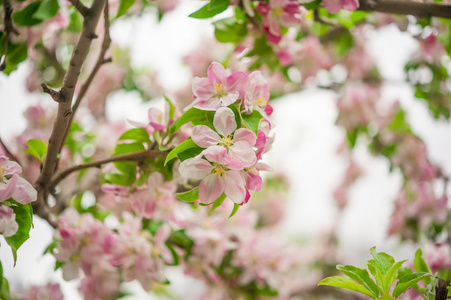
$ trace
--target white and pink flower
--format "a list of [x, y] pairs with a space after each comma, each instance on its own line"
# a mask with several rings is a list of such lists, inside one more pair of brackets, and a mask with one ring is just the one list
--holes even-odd
[[[223, 192], [235, 203], [240, 204], [244, 202], [246, 195], [245, 182], [239, 171], [243, 169], [243, 164], [238, 159], [231, 157], [227, 154], [227, 149], [221, 146], [212, 146], [203, 151], [200, 155], [186, 160], [181, 163], [179, 170], [182, 176], [197, 180], [201, 180], [199, 187], [199, 200], [205, 204], [210, 204], [220, 197]], [[206, 158], [204, 160], [202, 156]]]
[[193, 93], [196, 98], [192, 104], [196, 108], [206, 110], [216, 110], [223, 106], [227, 106], [234, 103], [239, 99], [243, 99], [245, 86], [249, 76], [243, 72], [236, 72], [232, 73], [217, 62], [213, 62], [209, 67], [207, 73], [207, 78], [194, 77], [192, 85]]
[[232, 157], [236, 158], [242, 163], [243, 167], [248, 167], [254, 164], [258, 160], [252, 147], [255, 145], [257, 138], [254, 132], [248, 129], [242, 128], [236, 130], [237, 126], [235, 119], [235, 115], [232, 110], [226, 107], [221, 107], [215, 114], [213, 124], [217, 132], [213, 131], [210, 127], [203, 125], [198, 125], [193, 128], [192, 139], [197, 145], [203, 148], [207, 148], [218, 145], [227, 149], [227, 154]]
[[22, 204], [27, 204], [37, 199], [37, 192], [30, 183], [23, 178], [19, 176], [22, 172], [22, 169], [17, 162], [11, 161], [5, 156], [0, 156], [0, 203], [10, 198]]

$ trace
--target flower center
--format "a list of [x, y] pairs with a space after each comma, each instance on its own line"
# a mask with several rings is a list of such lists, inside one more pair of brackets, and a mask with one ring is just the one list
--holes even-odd
[[274, 9], [274, 11], [275, 15], [279, 16], [283, 14], [284, 12], [284, 11], [283, 7], [281, 7]]
[[230, 135], [226, 137], [222, 137], [221, 139], [221, 143], [220, 144], [226, 147], [233, 146], [233, 140], [231, 136], [232, 135]]
[[8, 167], [4, 168], [0, 167], [0, 183], [5, 183], [5, 179], [6, 179], [4, 176], [4, 174], [8, 171]]
[[266, 100], [262, 97], [260, 97], [256, 102], [257, 105], [260, 106], [266, 106], [267, 104], [267, 100]]
[[219, 99], [227, 95], [227, 94], [223, 89], [223, 84], [221, 83], [216, 83], [214, 87], [216, 91], [216, 97]]
[[217, 166], [213, 169], [212, 169], [211, 173], [213, 174], [217, 174], [218, 179], [219, 178], [223, 177], [226, 173], [222, 166]]
[[215, 89], [217, 93], [221, 93], [222, 91], [223, 84], [221, 83], [216, 83], [215, 85]]

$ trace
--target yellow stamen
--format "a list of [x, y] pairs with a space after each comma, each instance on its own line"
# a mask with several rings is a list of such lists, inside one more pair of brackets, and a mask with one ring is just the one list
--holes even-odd
[[220, 166], [215, 167], [217, 168], [212, 169], [211, 173], [214, 174], [216, 173], [218, 178], [223, 177], [225, 174], [225, 170]]
[[257, 101], [257, 105], [262, 106], [266, 106], [267, 104], [267, 100], [266, 100], [262, 97], [260, 97]]
[[216, 83], [215, 85], [215, 89], [219, 94], [222, 90], [223, 84], [221, 83]]
[[229, 136], [227, 137], [222, 137], [221, 140], [221, 144], [227, 147], [229, 146], [233, 146], [233, 139]]
[[280, 8], [274, 9], [274, 13], [278, 16], [279, 16], [284, 13], [284, 10], [281, 6]]

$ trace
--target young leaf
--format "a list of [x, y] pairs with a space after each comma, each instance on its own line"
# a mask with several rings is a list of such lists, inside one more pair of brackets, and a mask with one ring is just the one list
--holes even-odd
[[193, 202], [199, 199], [198, 191], [199, 189], [200, 188], [196, 187], [195, 188], [189, 191], [181, 193], [177, 193], [176, 192], [175, 197], [185, 202]]
[[166, 158], [164, 165], [165, 165], [171, 160], [177, 157], [178, 154], [183, 152], [189, 149], [193, 148], [198, 147], [191, 138], [188, 138], [188, 139], [180, 144], [172, 150], [169, 153]]
[[382, 252], [376, 254], [375, 247], [372, 247], [370, 251], [374, 259], [375, 265], [376, 268], [381, 272], [384, 277], [388, 271], [395, 262], [395, 261], [392, 256]]
[[371, 278], [370, 278], [367, 270], [348, 265], [343, 266], [341, 265], [337, 265], [337, 269], [339, 270], [352, 279], [363, 286], [369, 291], [371, 292], [374, 297], [378, 297], [379, 295], [379, 291], [378, 287]]
[[418, 282], [424, 278], [432, 275], [433, 274], [421, 272], [419, 273], [415, 273], [409, 274], [399, 279], [397, 283], [393, 292], [393, 296], [396, 298], [397, 297], [403, 293], [409, 288], [413, 286]]
[[127, 173], [122, 174], [116, 173], [109, 173], [104, 176], [104, 178], [107, 182], [118, 185], [123, 186], [131, 186], [136, 180], [136, 176], [135, 174]]
[[361, 285], [357, 283], [356, 283], [351, 279], [347, 277], [341, 276], [334, 276], [323, 279], [317, 284], [319, 285], [325, 285], [343, 288], [361, 293], [375, 300], [375, 296], [369, 291]]
[[37, 158], [42, 162], [43, 161], [47, 151], [47, 146], [40, 140], [35, 139], [31, 139], [26, 142], [26, 144], [30, 148], [22, 150]]
[[432, 273], [431, 270], [422, 256], [422, 251], [423, 250], [419, 249], [415, 252], [414, 267], [417, 272], [421, 272]]
[[232, 212], [229, 217], [230, 218], [235, 215], [238, 210], [240, 206], [239, 204], [235, 203], [234, 202], [234, 206]]
[[6, 242], [11, 246], [12, 251], [14, 259], [14, 266], [17, 259], [17, 251], [20, 247], [29, 237], [29, 231], [31, 230], [32, 222], [32, 209], [31, 204], [22, 205], [24, 204], [14, 203], [16, 204], [11, 206], [11, 207], [16, 215], [16, 221], [19, 226], [18, 230], [14, 235], [9, 237], [5, 237]]
[[404, 261], [395, 262], [397, 263], [393, 264], [386, 274], [384, 278], [383, 287], [384, 293], [388, 293], [390, 290], [391, 285], [394, 283], [397, 278], [398, 274], [398, 270], [406, 260], [402, 260]]
[[208, 4], [204, 6], [195, 12], [189, 15], [189, 17], [201, 19], [208, 18], [212, 17], [224, 11], [229, 7], [230, 1], [231, 0], [211, 0]]

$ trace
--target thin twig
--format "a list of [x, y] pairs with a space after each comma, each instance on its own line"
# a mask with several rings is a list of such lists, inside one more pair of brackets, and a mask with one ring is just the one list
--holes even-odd
[[110, 23], [109, 19], [109, 15], [108, 2], [106, 2], [104, 9], [104, 33], [102, 45], [97, 61], [91, 73], [86, 81], [82, 86], [72, 108], [72, 113], [69, 119], [69, 124], [66, 129], [59, 151], [60, 153], [64, 145], [70, 130], [71, 125], [73, 121], [75, 114], [82, 100], [86, 94], [95, 76], [102, 65], [106, 63], [111, 62], [111, 58], [105, 59], [105, 55], [111, 43], [111, 38], [109, 32]]
[[4, 150], [11, 159], [15, 161], [20, 165], [21, 165], [20, 161], [19, 160], [8, 148], [2, 140], [0, 137], [0, 144]]
[[319, 13], [319, 11], [320, 10], [316, 9], [314, 11], [314, 21], [315, 21], [321, 24], [332, 27], [341, 27], [341, 26], [327, 21], [323, 19], [322, 18]]
[[102, 165], [113, 162], [126, 161], [139, 161], [148, 158], [154, 158], [165, 153], [161, 151], [157, 150], [142, 150], [136, 152], [117, 155], [107, 158], [83, 164], [75, 165], [64, 170], [56, 174], [53, 178], [49, 186], [50, 188], [54, 188], [58, 183], [72, 173], [79, 170], [90, 168], [100, 168]]
[[451, 18], [451, 6], [437, 3], [422, 2], [401, 0], [360, 0], [358, 10], [367, 11], [373, 11], [396, 14], [409, 15], [413, 15], [421, 18], [424, 17], [434, 17]]

